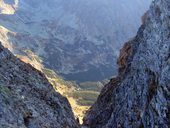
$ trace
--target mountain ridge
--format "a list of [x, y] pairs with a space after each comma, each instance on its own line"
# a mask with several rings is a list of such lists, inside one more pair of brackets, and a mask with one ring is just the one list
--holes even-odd
[[43, 127], [73, 127], [78, 128], [79, 126], [77, 122], [75, 121], [74, 116], [72, 112], [71, 107], [66, 98], [62, 96], [57, 92], [55, 92], [51, 84], [50, 85], [44, 74], [34, 68], [30, 65], [24, 63], [18, 59], [11, 53], [0, 44], [0, 101], [0, 126], [3, 128], [7, 128], [5, 127], [12, 128], [21, 127], [25, 128], [32, 127], [42, 128]]
[[[28, 49], [32, 51], [37, 55], [43, 58], [43, 64], [48, 68], [53, 70], [61, 75], [68, 80], [71, 80], [79, 82], [96, 81], [111, 77], [117, 73], [116, 66], [116, 59], [118, 55], [119, 49], [124, 41], [131, 37], [135, 34], [140, 23], [140, 17], [148, 8], [150, 1], [148, 0], [131, 0], [128, 2], [125, 0], [120, 1], [118, 0], [109, 0], [105, 1], [101, 0], [80, 0], [53, 0], [49, 2], [42, 0], [35, 1], [33, 0], [19, 0], [15, 9], [15, 13], [10, 15], [4, 14], [0, 14], [0, 23], [7, 31], [0, 30], [0, 36], [3, 41], [4, 45], [10, 46], [10, 49], [13, 53], [22, 55], [22, 51]], [[94, 77], [87, 74], [91, 74], [95, 73]], [[3, 38], [5, 34], [9, 38]], [[112, 68], [112, 71], [108, 70]]]

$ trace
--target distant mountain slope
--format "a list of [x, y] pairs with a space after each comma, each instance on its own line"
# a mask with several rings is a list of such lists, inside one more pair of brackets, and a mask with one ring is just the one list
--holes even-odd
[[149, 11], [143, 16], [144, 24], [140, 28], [135, 38], [126, 43], [122, 49], [118, 60], [119, 68], [119, 73], [118, 77], [112, 79], [103, 89], [101, 93], [96, 102], [89, 111], [84, 119], [84, 124], [91, 128], [169, 128], [170, 124], [170, 0], [154, 0], [151, 6]]
[[31, 66], [22, 62], [13, 55], [6, 49], [0, 44], [0, 127], [3, 128], [43, 128], [47, 127], [54, 128], [78, 128], [78, 125], [74, 118], [71, 108], [66, 98], [62, 97], [59, 93], [55, 92], [51, 85], [50, 85], [45, 77], [42, 73], [35, 69]]
[[[1, 9], [0, 22], [0, 36], [5, 45], [9, 47], [13, 53], [23, 55], [23, 50], [29, 49], [39, 56], [43, 57], [43, 62], [45, 66], [54, 70], [69, 80], [75, 80], [79, 82], [96, 81], [104, 79], [116, 74], [116, 60], [119, 50], [123, 42], [135, 34], [140, 24], [140, 18], [149, 6], [150, 0], [84, 0], [52, 0], [48, 1], [44, 0], [8, 0], [1, 0], [0, 11]], [[94, 74], [96, 75], [89, 75]]]

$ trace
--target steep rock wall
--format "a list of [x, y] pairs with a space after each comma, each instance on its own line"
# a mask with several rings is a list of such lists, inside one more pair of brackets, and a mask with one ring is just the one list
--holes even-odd
[[44, 127], [51, 128], [79, 128], [78, 124], [75, 120], [70, 106], [66, 98], [62, 97], [59, 93], [55, 92], [51, 85], [50, 85], [45, 77], [42, 73], [35, 69], [30, 65], [22, 62], [18, 59], [0, 44], [0, 127], [3, 128], [46, 128]]
[[140, 127], [151, 128], [168, 128], [170, 125], [170, 0], [154, 0], [151, 6], [149, 11], [145, 14], [144, 19], [144, 23], [140, 28], [135, 38], [125, 44], [121, 51], [120, 56], [118, 60], [119, 69], [119, 73], [118, 77], [111, 80], [103, 89], [97, 101], [91, 108], [87, 113], [83, 123], [91, 128], [117, 128], [121, 127], [128, 128], [136, 128]]

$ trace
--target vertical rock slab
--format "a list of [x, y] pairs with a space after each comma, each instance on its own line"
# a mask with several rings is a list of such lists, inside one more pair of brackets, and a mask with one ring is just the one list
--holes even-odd
[[140, 28], [135, 38], [125, 44], [121, 51], [120, 56], [118, 60], [119, 69], [119, 73], [118, 77], [111, 80], [103, 89], [95, 104], [91, 108], [87, 113], [83, 123], [91, 128], [144, 128], [168, 128], [170, 125], [170, 0], [154, 0], [151, 5], [149, 10], [142, 19], [144, 23]]

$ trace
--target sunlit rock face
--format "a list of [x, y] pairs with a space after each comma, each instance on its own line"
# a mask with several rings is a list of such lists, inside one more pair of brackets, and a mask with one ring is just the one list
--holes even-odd
[[16, 9], [17, 9], [18, 5], [18, 0], [0, 0], [0, 14], [5, 14], [9, 15], [14, 14]]
[[143, 16], [144, 24], [140, 28], [135, 38], [126, 43], [121, 50], [120, 55], [118, 60], [119, 70], [119, 75], [111, 80], [103, 89], [96, 103], [92, 107], [86, 115], [84, 119], [84, 124], [92, 128], [158, 128], [169, 128], [170, 124], [170, 4], [169, 0], [154, 0], [151, 6], [149, 11]]
[[[51, 1], [43, 0], [19, 0], [11, 1], [13, 0], [5, 1], [1, 0], [0, 2], [2, 2], [9, 6], [9, 9], [13, 8], [13, 15], [4, 15], [8, 13], [2, 13], [0, 16], [0, 36], [4, 45], [9, 47], [12, 52], [16, 54], [24, 54], [23, 51], [27, 49], [31, 50], [41, 57], [44, 61], [45, 66], [52, 69], [64, 76], [67, 80], [86, 81], [95, 81], [107, 78], [117, 73], [116, 66], [116, 59], [120, 48], [125, 40], [126, 40], [134, 36], [140, 24], [142, 14], [148, 9], [150, 2], [149, 0], [99, 0], [49, 0]], [[1, 10], [7, 6], [0, 6]]]

